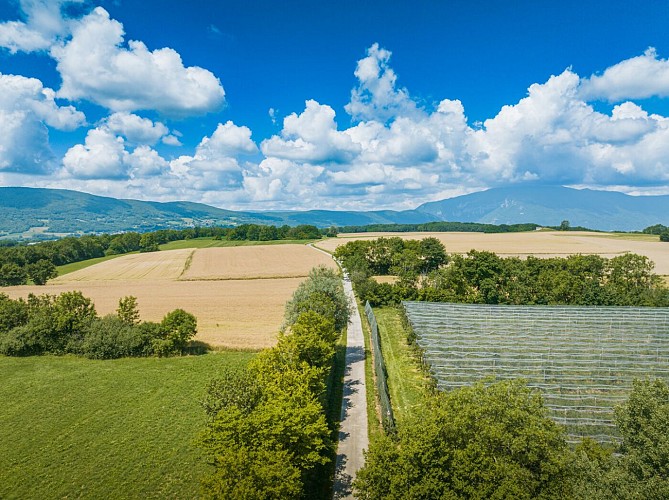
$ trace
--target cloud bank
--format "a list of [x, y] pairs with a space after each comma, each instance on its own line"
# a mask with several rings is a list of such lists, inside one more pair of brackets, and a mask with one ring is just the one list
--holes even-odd
[[[0, 138], [0, 182], [73, 188], [106, 195], [162, 200], [186, 199], [231, 208], [332, 208], [347, 209], [412, 208], [423, 202], [510, 183], [534, 182], [616, 189], [636, 193], [665, 191], [669, 175], [669, 118], [644, 110], [642, 99], [669, 97], [669, 63], [653, 49], [604, 69], [602, 73], [581, 77], [569, 68], [529, 87], [525, 97], [507, 105], [481, 124], [469, 124], [463, 105], [456, 97], [422, 105], [401, 83], [392, 66], [392, 52], [374, 43], [355, 65], [349, 102], [340, 118], [331, 105], [306, 98], [304, 108], [282, 116], [270, 108], [270, 118], [282, 127], [275, 135], [255, 141], [249, 127], [223, 119], [190, 150], [183, 149], [180, 133], [166, 125], [176, 118], [222, 111], [226, 96], [220, 79], [206, 69], [184, 64], [178, 52], [170, 48], [149, 49], [142, 41], [126, 41], [123, 26], [99, 6], [76, 20], [62, 17], [63, 1], [22, 0], [23, 20], [0, 23], [0, 44], [10, 52], [42, 51], [54, 59], [63, 84], [56, 90], [45, 88], [39, 80], [16, 75], [0, 75], [0, 126], [5, 133]], [[57, 159], [49, 146], [49, 129], [68, 131], [87, 125], [86, 135]], [[75, 106], [83, 100], [105, 108], [106, 117], [90, 125]], [[608, 103], [610, 112], [599, 111], [598, 101]]]

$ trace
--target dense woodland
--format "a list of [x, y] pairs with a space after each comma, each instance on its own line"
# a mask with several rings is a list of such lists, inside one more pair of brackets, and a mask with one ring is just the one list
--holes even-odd
[[134, 232], [116, 234], [90, 235], [79, 237], [71, 237], [29, 245], [5, 243], [0, 249], [0, 286], [9, 286], [26, 284], [29, 278], [34, 284], [42, 285], [57, 275], [56, 266], [112, 255], [123, 254], [136, 251], [145, 252], [158, 251], [159, 245], [174, 241], [208, 237], [222, 240], [239, 241], [304, 240], [321, 238], [320, 231], [315, 226], [303, 225], [294, 227], [284, 226], [279, 227], [251, 224], [245, 224], [233, 228], [213, 227], [198, 227], [179, 230], [161, 230], [142, 234]]
[[177, 309], [167, 314], [160, 323], [140, 321], [136, 299], [130, 296], [121, 299], [116, 313], [99, 318], [91, 300], [76, 290], [56, 295], [29, 295], [28, 300], [18, 299], [14, 300], [0, 293], [0, 353], [9, 356], [26, 356], [48, 354], [77, 354], [93, 359], [111, 359], [123, 357], [156, 356], [166, 356], [182, 354], [197, 331], [197, 322], [194, 316], [181, 309]]
[[300, 285], [286, 306], [285, 325], [275, 347], [261, 351], [245, 371], [224, 371], [211, 384], [203, 404], [208, 416], [208, 424], [200, 442], [213, 469], [203, 484], [203, 495], [208, 498], [243, 498], [248, 499], [322, 497], [328, 496], [328, 479], [334, 474], [332, 464], [336, 447], [336, 424], [340, 409], [334, 393], [336, 373], [333, 369], [337, 340], [348, 321], [350, 310], [339, 274], [321, 266], [313, 270], [306, 281]]
[[[393, 237], [367, 241], [353, 241], [337, 248], [335, 255], [349, 271], [355, 290], [362, 301], [368, 300], [372, 305], [394, 304], [404, 300], [419, 300], [449, 302], [526, 305], [568, 305], [669, 306], [669, 290], [659, 276], [653, 273], [654, 264], [645, 256], [626, 254], [609, 259], [594, 255], [574, 255], [563, 258], [503, 258], [491, 252], [472, 250], [465, 255], [449, 254], [437, 238], [428, 238], [418, 241]], [[391, 275], [398, 277], [395, 283], [378, 283], [372, 276]]]

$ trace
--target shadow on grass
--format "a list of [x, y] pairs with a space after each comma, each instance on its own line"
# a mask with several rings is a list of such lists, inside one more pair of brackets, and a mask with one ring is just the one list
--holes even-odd
[[188, 355], [203, 355], [213, 350], [212, 346], [204, 342], [197, 340], [191, 340], [186, 348], [185, 347], [184, 353]]

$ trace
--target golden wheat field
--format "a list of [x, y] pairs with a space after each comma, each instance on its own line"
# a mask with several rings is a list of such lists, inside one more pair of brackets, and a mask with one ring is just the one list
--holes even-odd
[[458, 232], [440, 233], [419, 232], [415, 233], [363, 233], [347, 234], [317, 243], [317, 246], [331, 252], [339, 246], [356, 239], [375, 239], [379, 237], [400, 237], [404, 239], [420, 239], [428, 237], [436, 237], [444, 244], [448, 253], [465, 253], [472, 249], [492, 251], [502, 256], [514, 256], [525, 257], [529, 255], [540, 257], [566, 256], [573, 254], [595, 254], [610, 258], [628, 252], [644, 255], [655, 263], [655, 272], [662, 275], [669, 275], [669, 244], [664, 242], [628, 239], [606, 233], [545, 231], [488, 234], [480, 233], [462, 233]]
[[320, 265], [336, 268], [334, 261], [326, 255], [307, 246], [296, 244], [285, 245], [211, 248], [199, 249], [194, 253], [189, 267], [183, 274], [180, 279], [185, 280], [221, 280], [305, 277], [313, 267]]
[[6, 287], [3, 291], [13, 297], [26, 297], [29, 293], [54, 295], [71, 290], [79, 290], [93, 301], [99, 314], [104, 315], [115, 311], [119, 298], [130, 295], [137, 297], [142, 320], [159, 321], [170, 310], [181, 308], [195, 314], [198, 320], [198, 339], [211, 345], [235, 348], [263, 348], [276, 343], [276, 335], [282, 323], [285, 304], [299, 284], [314, 266], [322, 264], [334, 267], [334, 262], [316, 249], [300, 245], [275, 246], [236, 247], [174, 250], [123, 256], [62, 276], [43, 286]]

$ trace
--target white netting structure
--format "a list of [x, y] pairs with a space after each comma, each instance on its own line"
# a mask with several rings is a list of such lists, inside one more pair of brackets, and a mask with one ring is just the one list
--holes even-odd
[[508, 306], [419, 302], [403, 302], [405, 312], [440, 389], [447, 390], [463, 386], [488, 377], [499, 379], [524, 378], [530, 387], [540, 390], [554, 420], [566, 426], [571, 441], [587, 436], [602, 442], [615, 441], [617, 434], [613, 419], [613, 408], [627, 399], [635, 378], [657, 377], [669, 380], [669, 308], [553, 306]]

